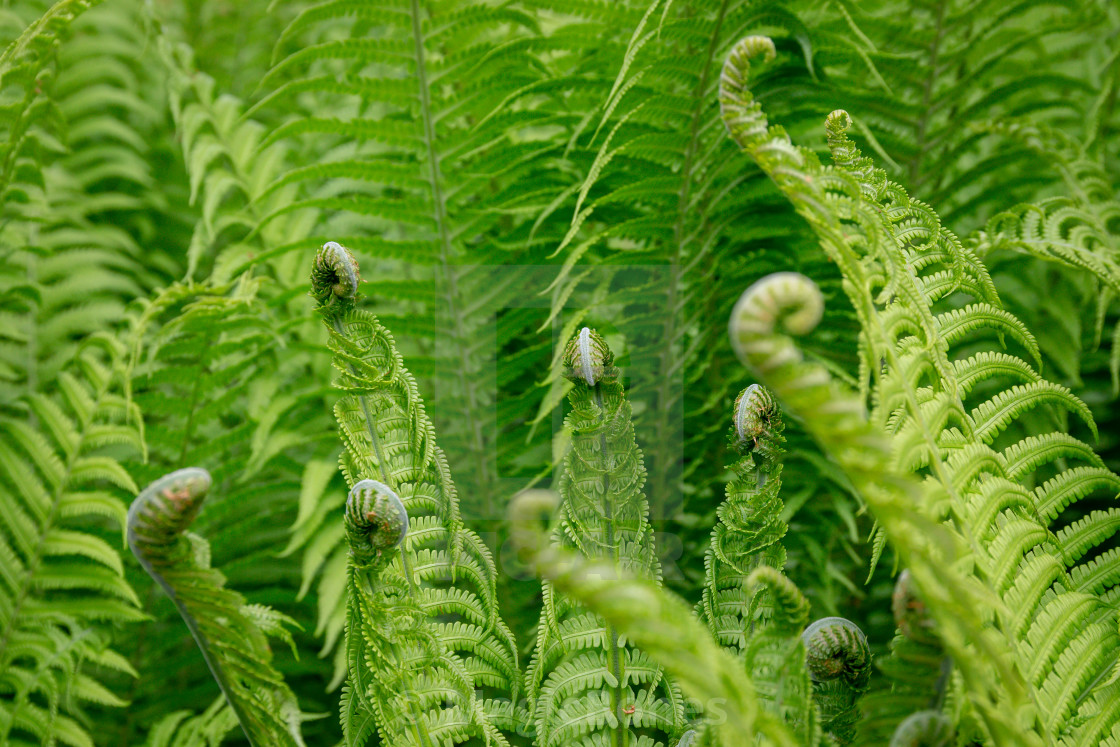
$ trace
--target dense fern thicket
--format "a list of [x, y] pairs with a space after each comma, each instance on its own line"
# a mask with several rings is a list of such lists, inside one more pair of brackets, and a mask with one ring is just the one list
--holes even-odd
[[1120, 6], [1108, 0], [618, 0], [279, 0], [273, 1], [18, 0], [0, 11], [0, 745], [135, 745], [744, 745], [1120, 745], [1120, 507]]

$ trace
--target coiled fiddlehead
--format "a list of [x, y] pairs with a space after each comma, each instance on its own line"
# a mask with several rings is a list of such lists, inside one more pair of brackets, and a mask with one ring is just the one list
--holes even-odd
[[948, 718], [938, 711], [928, 710], [914, 713], [902, 722], [891, 738], [889, 747], [949, 747], [953, 742], [953, 728]]
[[359, 267], [351, 253], [339, 243], [331, 241], [324, 244], [316, 255], [311, 275], [311, 293], [320, 307], [330, 308], [334, 313], [347, 309], [357, 301], [359, 296], [358, 288], [361, 281]]
[[842, 617], [829, 617], [816, 620], [801, 634], [807, 650], [806, 665], [814, 682], [819, 683], [840, 680], [854, 689], [861, 689], [866, 687], [870, 674], [871, 655], [865, 635], [857, 625]]
[[567, 343], [563, 356], [563, 372], [565, 377], [573, 381], [582, 381], [589, 387], [594, 387], [605, 379], [608, 383], [617, 378], [618, 370], [613, 366], [614, 358], [613, 354], [601, 336], [596, 331], [584, 326], [577, 335]]
[[823, 729], [831, 734], [840, 745], [852, 743], [859, 718], [858, 700], [868, 687], [871, 670], [871, 654], [866, 638], [861, 629], [849, 620], [839, 617], [827, 617], [814, 622], [801, 634], [806, 650], [806, 666], [813, 682], [814, 696], [820, 709]]
[[357, 483], [350, 492], [346, 504], [345, 524], [352, 555], [356, 564], [363, 567], [386, 561], [386, 551], [400, 547], [409, 529], [408, 513], [398, 495], [386, 485], [377, 481], [367, 479]]
[[288, 635], [279, 624], [288, 620], [269, 609], [247, 605], [242, 595], [225, 588], [225, 576], [209, 566], [209, 546], [203, 538], [186, 532], [196, 517], [211, 486], [211, 475], [202, 468], [187, 468], [168, 474], [152, 483], [133, 501], [128, 514], [127, 534], [129, 546], [143, 568], [170, 596], [191, 632], [208, 665], [249, 740], [254, 747], [303, 746], [300, 730], [301, 715], [294, 695], [271, 665], [271, 653], [264, 633]]
[[899, 630], [904, 636], [913, 641], [929, 645], [939, 645], [935, 630], [935, 624], [928, 610], [916, 591], [909, 570], [903, 569], [898, 578], [892, 596], [892, 611]]
[[521, 681], [514, 638], [498, 614], [495, 563], [480, 537], [462, 525], [455, 486], [414, 379], [404, 365], [391, 335], [373, 315], [357, 307], [359, 270], [352, 253], [335, 241], [320, 248], [311, 273], [311, 293], [329, 331], [329, 343], [339, 375], [336, 386], [345, 392], [334, 408], [344, 448], [339, 462], [351, 489], [344, 514], [352, 561], [349, 568], [347, 642], [350, 678], [342, 701], [348, 741], [361, 742], [376, 728], [384, 742], [403, 745], [456, 744], [478, 739], [504, 745], [502, 732], [520, 729], [527, 718], [516, 708]]
[[[562, 358], [563, 374], [574, 383], [567, 397], [572, 408], [565, 421], [573, 436], [559, 481], [562, 501], [553, 543], [620, 573], [660, 583], [661, 569], [655, 553], [644, 492], [645, 468], [635, 439], [630, 407], [611, 351], [601, 336], [586, 326], [567, 344]], [[683, 703], [676, 686], [647, 653], [627, 642], [614, 624], [560, 593], [552, 582], [545, 582], [536, 650], [527, 678], [539, 743], [546, 747], [607, 738], [614, 744], [626, 744], [655, 735], [658, 744], [666, 744], [684, 729]]]

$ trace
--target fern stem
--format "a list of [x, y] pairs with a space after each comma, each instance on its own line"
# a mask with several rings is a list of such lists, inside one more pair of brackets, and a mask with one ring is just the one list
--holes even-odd
[[[609, 654], [612, 674], [615, 679], [615, 685], [611, 687], [611, 706], [619, 725], [612, 732], [612, 746], [617, 747], [628, 747], [629, 730], [623, 725], [622, 700], [622, 689], [623, 677], [618, 633], [610, 622], [605, 622], [606, 630], [610, 648]], [[603, 493], [602, 504], [604, 515], [605, 540], [608, 547], [612, 548], [612, 562], [615, 567], [621, 567], [620, 549], [614, 535], [614, 508], [611, 496], [610, 473], [603, 474]], [[599, 410], [603, 412], [603, 399], [600, 383], [596, 382], [594, 388], [595, 403]], [[605, 429], [599, 434], [600, 452], [607, 455], [609, 447]]]

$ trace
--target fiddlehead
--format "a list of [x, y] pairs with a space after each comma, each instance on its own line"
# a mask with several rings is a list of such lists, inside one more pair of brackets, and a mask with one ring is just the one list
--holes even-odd
[[349, 682], [342, 702], [348, 741], [360, 741], [376, 728], [385, 742], [422, 745], [432, 740], [457, 744], [478, 738], [504, 744], [500, 731], [520, 729], [525, 717], [515, 707], [521, 682], [514, 639], [498, 614], [494, 561], [480, 537], [463, 526], [454, 483], [412, 374], [405, 367], [391, 335], [374, 316], [356, 306], [359, 266], [348, 248], [330, 241], [318, 252], [311, 274], [311, 293], [325, 322], [343, 396], [335, 407], [344, 449], [339, 463], [352, 489], [346, 503], [345, 524], [351, 551], [348, 591]]
[[408, 513], [398, 495], [383, 483], [367, 479], [359, 482], [350, 491], [346, 504], [345, 524], [352, 555], [356, 564], [363, 567], [387, 561], [386, 555], [388, 551], [399, 547], [404, 541], [409, 529]]
[[954, 735], [952, 725], [949, 720], [941, 712], [931, 710], [914, 713], [902, 722], [891, 738], [889, 747], [949, 747], [953, 742]]
[[870, 676], [871, 655], [866, 638], [861, 629], [849, 620], [839, 617], [826, 617], [813, 622], [801, 635], [807, 651], [806, 665], [815, 684], [838, 680], [856, 690], [865, 688]]
[[928, 610], [916, 591], [909, 571], [905, 569], [899, 574], [892, 596], [892, 611], [899, 631], [910, 640], [927, 645], [939, 645], [935, 630], [935, 624]]
[[359, 298], [358, 289], [361, 281], [359, 267], [353, 255], [339, 243], [331, 241], [323, 245], [316, 255], [311, 275], [311, 294], [319, 306], [330, 309], [335, 314], [352, 306]]
[[135, 499], [128, 513], [127, 537], [130, 548], [144, 569], [171, 597], [196, 641], [214, 677], [241, 724], [250, 744], [265, 747], [304, 744], [300, 735], [301, 714], [293, 694], [272, 666], [266, 632], [288, 636], [277, 623], [288, 621], [273, 611], [248, 605], [240, 594], [225, 588], [225, 577], [209, 565], [209, 546], [203, 538], [186, 532], [196, 517], [211, 486], [210, 474], [202, 468], [187, 468], [169, 474], [152, 483]]
[[830, 617], [816, 620], [801, 634], [806, 650], [806, 666], [813, 683], [814, 695], [821, 712], [822, 728], [833, 735], [839, 744], [846, 745], [852, 742], [859, 717], [858, 699], [868, 688], [871, 670], [871, 653], [865, 636], [860, 628], [845, 618]]

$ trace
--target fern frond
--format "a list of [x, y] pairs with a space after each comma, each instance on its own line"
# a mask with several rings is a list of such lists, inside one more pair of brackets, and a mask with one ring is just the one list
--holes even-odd
[[[890, 541], [920, 585], [947, 649], [952, 652], [969, 694], [993, 738], [1033, 743], [1026, 730], [997, 706], [1002, 698], [1022, 699], [1026, 684], [1007, 663], [1010, 652], [1008, 643], [987, 629], [977, 612], [993, 602], [992, 595], [966, 579], [955, 563], [963, 553], [960, 541], [928, 517], [929, 485], [893, 470], [885, 437], [864, 419], [862, 404], [849, 392], [840, 388], [819, 365], [805, 363], [791, 340], [779, 333], [779, 325], [794, 333], [807, 334], [820, 319], [822, 300], [815, 286], [803, 276], [781, 273], [758, 283], [746, 292], [732, 316], [732, 340], [745, 363], [784, 401], [787, 411], [805, 413], [807, 428], [838, 460], [868, 503]], [[993, 688], [990, 671], [999, 672], [1000, 689]]]
[[196, 715], [187, 710], [168, 714], [153, 727], [144, 743], [144, 747], [218, 747], [230, 732], [238, 727], [237, 716], [221, 696], [205, 711]]
[[[709, 743], [726, 747], [751, 742], [758, 733], [777, 746], [798, 744], [779, 720], [762, 709], [739, 659], [721, 648], [683, 602], [649, 578], [636, 577], [605, 558], [589, 558], [548, 539], [541, 527], [541, 518], [550, 519], [559, 508], [556, 495], [543, 491], [530, 491], [517, 496], [510, 508], [515, 546], [536, 572], [546, 578], [551, 588], [602, 618], [609, 627], [620, 632], [638, 648], [646, 652], [678, 682], [683, 692], [701, 704], [723, 704], [725, 717], [707, 726]], [[692, 744], [696, 734], [689, 730], [675, 744], [682, 746]], [[656, 744], [647, 736], [633, 738], [634, 744]], [[610, 716], [600, 716], [609, 726]], [[649, 691], [640, 690], [638, 700]], [[600, 739], [589, 744], [605, 744]]]
[[[659, 584], [661, 571], [648, 518], [648, 506], [643, 493], [645, 471], [641, 453], [635, 441], [630, 408], [612, 352], [601, 335], [584, 326], [567, 344], [563, 357], [564, 374], [573, 384], [568, 396], [572, 409], [565, 421], [573, 437], [560, 478], [561, 508], [553, 543], [631, 575]], [[684, 713], [676, 686], [656, 668], [650, 669], [640, 650], [628, 645], [610, 622], [591, 614], [546, 583], [536, 646], [527, 676], [529, 700], [533, 703], [537, 739], [541, 744], [554, 745], [608, 737], [616, 743], [639, 739], [644, 733], [661, 746], [683, 731]]]
[[132, 479], [118, 461], [122, 453], [143, 451], [135, 411], [120, 394], [120, 346], [108, 337], [87, 339], [73, 365], [60, 375], [55, 392], [33, 394], [0, 414], [0, 587], [0, 742], [91, 744], [82, 703], [120, 707], [128, 704], [98, 682], [107, 669], [136, 676], [126, 660], [110, 648], [112, 626], [140, 621], [138, 597], [124, 577], [122, 559], [106, 538], [123, 538], [125, 510], [119, 494], [136, 490]]
[[[393, 338], [372, 314], [357, 308], [359, 271], [352, 255], [341, 245], [329, 241], [318, 254], [312, 276], [312, 288], [328, 330], [344, 395], [335, 408], [343, 440], [342, 471], [353, 487], [347, 511], [351, 553], [347, 639], [350, 681], [344, 704], [348, 743], [359, 743], [372, 724], [361, 726], [363, 713], [373, 718], [383, 739], [422, 744], [431, 739], [457, 743], [477, 738], [505, 741], [486, 713], [491, 707], [500, 718], [507, 703], [517, 703], [521, 678], [514, 639], [498, 613], [495, 568], [488, 549], [477, 535], [463, 527], [454, 484], [414, 381], [396, 350]], [[371, 529], [357, 529], [368, 524], [372, 509], [358, 509], [358, 500], [369, 493], [363, 480], [397, 507], [399, 525], [392, 542], [403, 538], [401, 548], [364, 549]]]
[[294, 695], [271, 665], [271, 655], [265, 631], [274, 625], [261, 626], [261, 615], [237, 593], [226, 588], [224, 575], [210, 567], [210, 547], [204, 538], [188, 532], [211, 486], [210, 474], [199, 468], [188, 468], [169, 474], [150, 485], [137, 497], [129, 511], [128, 544], [143, 567], [173, 600], [245, 733], [252, 745], [304, 745], [300, 732], [301, 713]]
[[[843, 134], [852, 121], [845, 112], [833, 112], [826, 127], [837, 166], [822, 167], [813, 155], [792, 145], [782, 129], [771, 127], [746, 88], [747, 59], [759, 51], [772, 54], [773, 44], [763, 37], [744, 40], [728, 59], [721, 96], [729, 130], [798, 208], [847, 277], [847, 289], [862, 321], [865, 385], [873, 397], [872, 423], [901, 436], [892, 441], [893, 472], [928, 470], [926, 510], [946, 511], [959, 523], [990, 594], [1005, 596], [1011, 609], [996, 607], [1002, 641], [989, 643], [1000, 659], [1014, 655], [1022, 672], [1032, 655], [1027, 624], [1047, 626], [1055, 622], [1042, 613], [1048, 605], [1065, 606], [1064, 594], [1076, 594], [1062, 575], [1062, 554], [1050, 527], [1054, 507], [1108, 481], [1076, 469], [1050, 483], [1052, 498], [972, 501], [971, 495], [988, 492], [988, 481], [1008, 479], [997, 453], [986, 459], [948, 460], [949, 455], [969, 444], [992, 443], [1027, 409], [1044, 400], [1055, 401], [1085, 415], [1088, 409], [1063, 388], [1040, 379], [1002, 389], [970, 411], [964, 406], [970, 393], [959, 384], [952, 349], [956, 340], [948, 331], [973, 327], [1016, 333], [1027, 352], [1036, 353], [1032, 339], [1015, 317], [996, 309], [990, 280], [980, 260], [940, 225], [936, 215], [872, 168]], [[1047, 629], [1069, 657], [1046, 662], [1040, 676], [1021, 684], [1030, 688], [1041, 725], [1039, 737], [1087, 727], [1095, 737], [1113, 728], [1099, 720], [1086, 727], [1088, 717], [1101, 715], [1104, 694], [1087, 683], [1104, 679], [1098, 653], [1120, 646], [1110, 614], [1101, 608], [1102, 625], [1075, 638], [1071, 629]], [[787, 293], [791, 302], [805, 303], [805, 292], [793, 281], [777, 281], [744, 296], [739, 308], [741, 322], [740, 353], [750, 359], [746, 341], [756, 335], [767, 357], [780, 350], [779, 366], [796, 359], [791, 343], [766, 338]], [[941, 311], [934, 308], [955, 288], [978, 301]], [[1009, 728], [1005, 718], [974, 698], [988, 727]], [[982, 687], [975, 671], [964, 675], [968, 688]], [[945, 641], [959, 669], [964, 667], [961, 652]], [[1081, 640], [1088, 635], [1101, 645], [1092, 652]], [[1059, 670], [1080, 672], [1073, 684]], [[972, 471], [957, 477], [953, 471], [964, 464]], [[1053, 691], [1060, 680], [1074, 691]], [[919, 585], [928, 596], [930, 582], [923, 578]], [[961, 280], [945, 285], [946, 272]], [[893, 541], [906, 543], [915, 535], [902, 535]], [[1079, 674], [1085, 670], [1098, 672], [1096, 677]], [[1075, 701], [1082, 715], [1073, 715]], [[920, 388], [923, 378], [933, 386]]]

